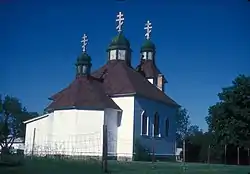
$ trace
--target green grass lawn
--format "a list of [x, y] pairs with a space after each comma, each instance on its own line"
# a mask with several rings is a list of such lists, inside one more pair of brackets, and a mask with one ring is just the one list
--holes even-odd
[[[108, 169], [110, 173], [119, 174], [183, 174], [181, 173], [190, 174], [248, 174], [250, 171], [250, 166], [233, 166], [219, 165], [197, 164], [191, 164], [193, 163], [186, 164], [186, 169], [185, 171], [182, 163], [176, 163], [158, 162], [153, 165], [152, 163], [148, 162], [123, 162], [109, 161]], [[47, 159], [35, 159], [31, 160], [26, 160], [24, 164], [18, 167], [10, 167], [0, 166], [0, 173], [7, 174], [68, 174], [98, 174], [102, 173], [101, 166], [100, 162], [92, 161], [93, 162], [75, 161], [67, 161]]]

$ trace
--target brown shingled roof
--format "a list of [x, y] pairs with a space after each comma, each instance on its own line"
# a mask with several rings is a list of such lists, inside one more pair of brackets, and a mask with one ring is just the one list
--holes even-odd
[[[152, 60], [144, 60], [144, 61], [140, 63], [141, 64], [137, 66], [141, 66], [141, 70], [145, 75], [146, 78], [151, 78], [156, 77], [160, 74], [162, 74], [155, 64]], [[167, 82], [167, 81], [164, 76], [164, 81]]]
[[155, 86], [152, 84], [144, 77], [134, 69], [131, 67], [127, 65], [125, 61], [121, 61], [115, 60], [114, 61], [110, 61], [102, 67], [93, 73], [92, 75], [96, 77], [100, 77], [103, 73], [104, 71], [108, 71], [107, 72], [104, 76], [104, 80], [103, 84], [106, 91], [108, 95], [113, 96], [117, 95], [136, 94], [144, 97], [163, 102], [170, 105], [179, 106], [178, 104]]
[[101, 82], [100, 79], [97, 79], [91, 76], [81, 76], [77, 78], [69, 85], [69, 86], [58, 93], [52, 96], [53, 102], [45, 109], [48, 110], [62, 109], [69, 108], [73, 108], [71, 107], [77, 108], [96, 109], [100, 109], [111, 108], [121, 110], [117, 104], [109, 97], [107, 95], [105, 92]]

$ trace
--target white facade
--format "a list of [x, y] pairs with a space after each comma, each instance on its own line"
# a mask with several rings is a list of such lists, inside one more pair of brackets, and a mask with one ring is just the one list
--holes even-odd
[[[105, 109], [105, 111], [81, 110], [72, 109], [70, 110], [59, 110], [49, 114], [42, 116], [38, 119], [34, 121], [30, 120], [26, 121], [25, 153], [28, 154], [42, 155], [51, 154], [74, 155], [75, 156], [82, 155], [97, 156], [101, 156], [102, 152], [103, 128], [104, 123], [106, 122], [108, 129], [108, 134], [110, 138], [116, 139], [117, 133], [117, 121], [115, 121], [119, 115], [117, 110], [113, 109]], [[116, 152], [116, 144], [113, 142], [108, 142], [108, 148], [110, 153], [112, 154]]]
[[119, 128], [118, 126], [117, 151], [117, 157], [126, 157], [132, 159], [133, 153], [133, 146], [134, 120], [134, 96], [129, 96], [127, 97], [116, 97], [112, 98], [115, 102], [123, 111], [122, 117], [121, 120]]
[[[122, 109], [122, 113], [114, 109], [105, 109], [105, 111], [77, 110], [78, 109], [64, 110], [58, 110], [46, 115], [42, 116], [35, 121], [29, 120], [26, 123], [25, 151], [27, 155], [31, 153], [39, 155], [53, 154], [76, 155], [102, 156], [103, 126], [104, 122], [107, 126], [108, 132], [108, 154], [111, 156], [124, 157], [132, 159], [134, 152], [135, 154], [134, 145], [137, 139], [143, 146], [151, 151], [153, 147], [156, 155], [161, 156], [175, 155], [175, 134], [176, 130], [175, 119], [177, 108], [168, 106], [165, 104], [144, 98], [133, 96], [129, 96], [125, 97], [112, 97], [113, 101]], [[154, 116], [157, 111], [159, 118], [159, 137], [153, 138], [154, 122]], [[142, 113], [145, 112], [147, 116], [147, 134], [142, 135]], [[168, 135], [165, 135], [166, 124], [164, 125], [166, 119], [170, 120], [169, 121]]]

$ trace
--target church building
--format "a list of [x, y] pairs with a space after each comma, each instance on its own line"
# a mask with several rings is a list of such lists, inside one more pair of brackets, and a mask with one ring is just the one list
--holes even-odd
[[25, 154], [41, 155], [56, 154], [78, 156], [76, 155], [91, 156], [102, 156], [103, 125], [107, 125], [108, 149], [108, 155], [117, 157], [117, 159], [124, 158], [132, 160], [135, 153], [135, 144], [138, 143], [145, 148], [154, 151], [155, 155], [161, 157], [174, 156], [176, 149], [175, 145], [176, 133], [176, 121], [175, 119], [177, 111], [180, 106], [164, 92], [167, 81], [156, 65], [156, 47], [149, 37], [153, 27], [148, 20], [145, 27], [146, 33], [146, 38], [140, 49], [141, 56], [138, 60], [138, 65], [134, 68], [131, 62], [131, 49], [129, 40], [126, 38], [122, 28], [124, 21], [124, 16], [120, 11], [116, 20], [118, 24], [116, 28], [119, 33], [112, 40], [107, 49], [107, 62], [101, 67], [94, 71], [91, 70], [92, 64], [92, 59], [86, 50], [88, 40], [86, 35], [84, 34], [82, 42], [82, 52], [78, 57], [75, 65], [76, 69], [75, 79], [64, 89], [50, 97], [51, 102], [47, 108], [45, 108], [46, 114], [26, 121]]

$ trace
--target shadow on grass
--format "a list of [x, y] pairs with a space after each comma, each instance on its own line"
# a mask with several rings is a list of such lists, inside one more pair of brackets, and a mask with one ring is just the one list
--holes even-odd
[[34, 173], [39, 174], [53, 174], [57, 173], [64, 174], [80, 174], [84, 173], [88, 174], [90, 173], [97, 174], [102, 173], [101, 167], [101, 163], [98, 161], [83, 161], [55, 159], [43, 158], [32, 158], [28, 159], [27, 157], [22, 165], [16, 166], [4, 166], [0, 167], [0, 173], [9, 174], [30, 174]]

